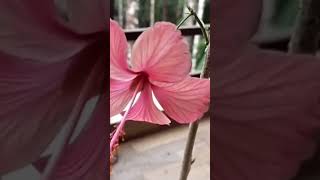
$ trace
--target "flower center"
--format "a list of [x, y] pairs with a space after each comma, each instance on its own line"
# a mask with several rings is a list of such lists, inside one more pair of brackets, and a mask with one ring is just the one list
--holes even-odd
[[139, 91], [141, 91], [149, 80], [148, 79], [149, 75], [145, 72], [139, 72], [139, 74], [137, 78], [136, 77], [137, 82], [135, 83], [137, 83], [139, 87]]
[[141, 79], [141, 80], [145, 81], [149, 81], [148, 80], [149, 75], [145, 72], [141, 72], [140, 71], [139, 76]]

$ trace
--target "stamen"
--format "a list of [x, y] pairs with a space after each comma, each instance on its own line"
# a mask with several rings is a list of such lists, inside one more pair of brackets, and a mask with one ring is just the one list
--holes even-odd
[[128, 109], [125, 113], [115, 131], [111, 135], [112, 137], [110, 143], [110, 160], [112, 156], [113, 157], [117, 150], [119, 146], [119, 140], [121, 136], [123, 139], [124, 131], [124, 125], [127, 119], [127, 117], [132, 107], [135, 100], [140, 89], [140, 87], [142, 83], [140, 81], [136, 87], [135, 92], [134, 92], [132, 101], [131, 101]]

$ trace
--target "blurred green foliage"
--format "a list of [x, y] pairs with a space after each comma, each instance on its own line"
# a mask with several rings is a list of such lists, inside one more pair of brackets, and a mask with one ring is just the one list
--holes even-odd
[[264, 0], [264, 5], [262, 11], [262, 16], [257, 34], [255, 35], [254, 40], [258, 43], [271, 43], [283, 40], [289, 39], [294, 27], [295, 22], [299, 7], [299, 0]]
[[[299, 4], [299, 0], [284, 0], [278, 1], [279, 0], [275, 1], [273, 12], [270, 24], [279, 25], [277, 26], [284, 27], [292, 27], [295, 23], [295, 18], [298, 11]], [[267, 1], [270, 2], [270, 1], [271, 0]]]

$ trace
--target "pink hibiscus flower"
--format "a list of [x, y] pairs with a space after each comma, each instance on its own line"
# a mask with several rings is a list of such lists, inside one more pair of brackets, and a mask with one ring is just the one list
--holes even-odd
[[[125, 35], [123, 31], [115, 21], [110, 20], [110, 55], [111, 59], [110, 64], [110, 109], [111, 116], [121, 113], [125, 108], [131, 99], [135, 99], [138, 92], [141, 92], [140, 96], [135, 104], [131, 103], [128, 110], [118, 128], [122, 129], [124, 122], [128, 119], [139, 121], [143, 121], [162, 125], [171, 123], [167, 116], [180, 123], [189, 123], [197, 120], [207, 111], [210, 99], [210, 80], [195, 78], [189, 76], [191, 65], [191, 58], [188, 46], [184, 40], [180, 32], [175, 25], [167, 22], [160, 22], [149, 28], [138, 38], [133, 46], [130, 64], [127, 60], [127, 43]], [[158, 109], [153, 101], [153, 93], [164, 110], [165, 114]], [[115, 138], [111, 139], [110, 151], [117, 140], [118, 132], [116, 131]]]

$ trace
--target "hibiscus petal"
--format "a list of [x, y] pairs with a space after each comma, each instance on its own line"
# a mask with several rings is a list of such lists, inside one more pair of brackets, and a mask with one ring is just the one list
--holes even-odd
[[140, 96], [138, 100], [134, 105], [130, 111], [128, 115], [127, 119], [138, 121], [143, 121], [162, 125], [171, 123], [170, 122], [170, 121], [155, 105], [153, 101], [152, 94], [152, 90], [150, 84], [147, 84], [142, 91]]
[[[102, 55], [106, 53], [106, 47], [105, 36], [104, 32], [93, 35], [77, 35], [63, 26], [57, 26], [56, 13], [51, 0], [37, 1], [32, 0], [27, 2], [5, 1], [0, 1], [0, 10], [2, 13], [2, 18], [0, 18], [0, 25], [2, 29], [0, 32], [1, 39], [0, 44], [0, 75], [0, 174], [5, 174], [10, 171], [20, 168], [36, 160], [59, 131], [75, 105], [78, 97], [85, 85], [86, 80], [90, 71], [95, 72], [94, 82], [90, 82], [89, 86], [90, 92], [84, 97], [83, 102], [90, 98], [93, 93], [100, 89], [101, 82], [97, 83], [96, 80], [103, 77]], [[100, 63], [97, 69], [93, 69], [95, 63]]]
[[[106, 144], [107, 140], [107, 134], [105, 133], [106, 127], [106, 122], [108, 117], [104, 115], [106, 107], [107, 109], [109, 105], [106, 96], [102, 96], [99, 101], [94, 111], [91, 116], [91, 118], [87, 124], [85, 129], [83, 129], [81, 133], [74, 142], [66, 147], [55, 168], [50, 180], [57, 180], [61, 179], [68, 180], [84, 180], [89, 179], [102, 180], [106, 178], [107, 164], [108, 159], [106, 155], [107, 148]], [[45, 157], [40, 159], [32, 164], [42, 173], [47, 163], [50, 156]]]
[[170, 23], [162, 22], [156, 24], [144, 32], [136, 41], [133, 47], [132, 54], [132, 66], [134, 71], [138, 72], [143, 71], [149, 74], [149, 77], [153, 80], [169, 82], [175, 82], [183, 79], [190, 72], [191, 64], [191, 57], [189, 51], [188, 45], [184, 40], [179, 30], [176, 30], [176, 26]]
[[[243, 0], [239, 1], [227, 0], [223, 0], [212, 4], [213, 8], [217, 10], [215, 16], [214, 33], [211, 37], [212, 42], [214, 42], [214, 61], [218, 60], [222, 62], [213, 64], [220, 66], [229, 63], [236, 57], [240, 54], [243, 46], [251, 39], [253, 34], [257, 31], [259, 22], [263, 22], [265, 20], [261, 17], [263, 0]], [[236, 29], [234, 28], [235, 24], [238, 24]]]
[[110, 105], [111, 103], [110, 110], [110, 116], [113, 116], [122, 112], [128, 103], [133, 97], [134, 89], [133, 81], [117, 81], [119, 80], [110, 79]]
[[[73, 57], [83, 50], [88, 44], [94, 40], [92, 37], [82, 37], [74, 33], [70, 33], [70, 30], [62, 26], [59, 28], [55, 27], [58, 22], [56, 18], [56, 12], [53, 12], [53, 1], [46, 0], [39, 2], [32, 0], [26, 4], [22, 4], [26, 2], [6, 1], [0, 1], [0, 10], [2, 17], [0, 20], [0, 25], [1, 29], [0, 34], [1, 39], [0, 44], [0, 51], [4, 53], [22, 59], [20, 60], [36, 61], [40, 63], [53, 63], [62, 61]], [[41, 7], [41, 11], [39, 11], [39, 7]], [[91, 24], [87, 24], [87, 26], [91, 26]]]
[[[100, 69], [103, 61], [98, 61], [94, 68], [86, 64], [89, 69], [73, 74], [80, 80], [78, 81], [63, 81], [66, 73], [64, 72], [66, 68], [63, 63], [46, 66], [34, 64], [12, 59], [6, 58], [0, 60], [3, 66], [0, 76], [0, 93], [0, 120], [0, 143], [0, 162], [5, 162], [0, 164], [0, 174], [4, 174], [10, 171], [24, 166], [37, 159], [46, 147], [59, 131], [75, 106], [78, 106], [78, 111], [73, 115], [79, 116], [83, 106], [93, 92], [100, 88], [101, 84], [97, 86], [96, 80], [103, 74]], [[90, 80], [81, 73], [90, 70], [94, 73], [89, 76]], [[96, 53], [92, 54], [88, 54], [91, 58], [101, 53]], [[79, 94], [83, 95], [79, 103], [77, 101]], [[89, 56], [82, 56], [82, 60], [86, 60]], [[0, 52], [0, 57], [4, 57]], [[81, 61], [80, 58], [75, 60]]]
[[272, 180], [294, 179], [301, 166], [302, 162], [312, 157], [317, 145], [316, 135], [320, 127], [319, 108], [320, 78], [319, 74], [320, 64], [319, 58], [305, 55], [294, 55], [281, 52], [262, 50], [253, 45], [248, 45], [242, 55], [225, 65], [224, 59], [216, 59], [213, 70], [215, 74], [214, 79], [215, 84], [212, 89], [214, 102], [213, 114], [215, 135], [213, 140], [215, 152], [213, 156], [214, 162], [214, 179], [239, 180]]
[[107, 1], [103, 0], [90, 0], [92, 1], [82, 0], [75, 1], [71, 0], [55, 0], [56, 8], [60, 15], [62, 24], [69, 28], [73, 31], [79, 34], [86, 34], [100, 32], [106, 29], [106, 20], [109, 13], [109, 8], [107, 8]]
[[209, 104], [210, 100], [210, 80], [206, 79], [202, 79], [189, 77], [179, 83], [154, 83], [153, 90], [156, 97], [159, 102], [168, 116], [180, 123], [189, 123], [195, 121], [201, 117], [208, 109]]
[[127, 41], [124, 33], [120, 26], [115, 21], [111, 20], [110, 21], [110, 75], [112, 79], [123, 80], [129, 80], [133, 79], [136, 75], [131, 72], [128, 68], [127, 59]]

